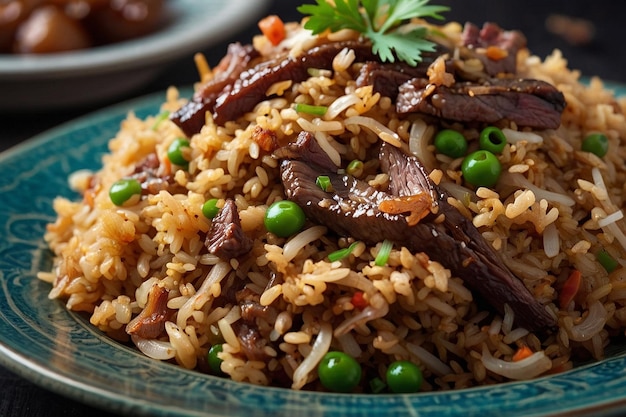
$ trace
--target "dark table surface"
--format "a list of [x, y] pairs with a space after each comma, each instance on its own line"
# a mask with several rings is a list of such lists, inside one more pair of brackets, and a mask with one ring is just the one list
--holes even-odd
[[[579, 69], [583, 75], [598, 75], [607, 80], [626, 83], [626, 46], [624, 46], [623, 26], [626, 13], [626, 2], [611, 0], [580, 1], [576, 0], [510, 0], [506, 1], [482, 0], [463, 1], [459, 0], [440, 0], [434, 3], [450, 5], [453, 9], [445, 15], [449, 20], [470, 21], [481, 24], [485, 21], [495, 21], [505, 28], [522, 30], [527, 37], [530, 50], [543, 58], [556, 48], [560, 49], [568, 60], [571, 68]], [[36, 385], [5, 369], [0, 366], [0, 417], [63, 416], [81, 416], [103, 417], [114, 415], [58, 395]], [[96, 106], [57, 111], [37, 112], [36, 117], [30, 112], [6, 112], [0, 115], [0, 152], [5, 150], [40, 133], [111, 103], [100, 103]], [[198, 80], [192, 57], [188, 56], [173, 64], [157, 79], [138, 91], [131, 92], [115, 101], [121, 101], [150, 93], [164, 91], [169, 85], [188, 86]], [[592, 38], [580, 44], [549, 28], [550, 17], [556, 16], [583, 19], [593, 27]], [[205, 51], [210, 64], [214, 65], [225, 52], [228, 43], [238, 40], [246, 42], [259, 31], [254, 24], [233, 37]], [[285, 20], [300, 20], [294, 6], [302, 1], [282, 0], [272, 0], [265, 14], [278, 14]]]

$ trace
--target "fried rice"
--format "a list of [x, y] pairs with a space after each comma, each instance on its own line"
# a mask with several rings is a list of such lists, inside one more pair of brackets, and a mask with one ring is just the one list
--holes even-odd
[[[349, 49], [337, 54], [330, 70], [312, 71], [304, 82], [283, 81], [272, 86], [262, 101], [242, 116], [218, 126], [208, 113], [201, 131], [189, 137], [188, 167], [177, 167], [168, 161], [167, 148], [177, 138], [185, 136], [178, 125], [162, 115], [178, 111], [187, 101], [174, 87], [168, 90], [160, 113], [141, 120], [131, 113], [122, 123], [97, 171], [74, 173], [69, 181], [82, 200], [55, 199], [56, 221], [48, 226], [45, 239], [55, 256], [53, 271], [39, 273], [39, 278], [51, 283], [50, 298], [62, 300], [70, 310], [86, 313], [92, 325], [121, 343], [131, 344], [149, 357], [211, 374], [206, 355], [212, 345], [221, 344], [221, 373], [236, 381], [298, 389], [321, 390], [316, 367], [327, 351], [343, 351], [362, 364], [364, 382], [354, 391], [369, 392], [368, 380], [383, 378], [390, 362], [409, 359], [423, 370], [425, 391], [458, 389], [567, 371], [582, 361], [603, 359], [607, 345], [623, 336], [626, 323], [626, 237], [623, 217], [626, 177], [626, 105], [596, 77], [582, 83], [580, 72], [570, 69], [559, 50], [542, 60], [523, 47], [517, 54], [517, 76], [549, 82], [563, 93], [567, 104], [558, 129], [525, 129], [505, 120], [499, 123], [508, 141], [499, 158], [504, 171], [496, 187], [474, 187], [465, 184], [460, 169], [462, 158], [451, 158], [435, 151], [432, 137], [445, 126], [461, 131], [475, 149], [479, 132], [475, 126], [397, 113], [391, 99], [355, 82], [361, 63]], [[294, 142], [301, 131], [313, 132], [321, 147], [341, 167], [356, 159], [364, 162], [361, 179], [383, 190], [390, 180], [369, 157], [382, 141], [406, 148], [426, 166], [432, 181], [449, 191], [451, 204], [470, 220], [513, 273], [555, 318], [559, 328], [536, 333], [515, 325], [514, 312], [506, 305], [503, 315], [492, 310], [444, 265], [423, 254], [395, 244], [383, 266], [374, 263], [382, 245], [357, 242], [346, 258], [331, 262], [327, 256], [356, 242], [349, 236], [338, 236], [325, 225], [308, 221], [297, 234], [283, 239], [265, 230], [264, 216], [271, 203], [286, 198], [280, 177], [279, 162], [258, 138], [258, 129], [272, 133], [281, 146]], [[243, 230], [253, 243], [248, 254], [224, 260], [208, 251], [204, 240], [213, 222], [202, 214], [202, 204], [211, 198], [235, 201]], [[169, 179], [171, 186], [146, 194], [133, 204], [116, 206], [109, 199], [111, 184], [136, 172], [148, 158], [157, 156], [156, 176]], [[293, 23], [281, 47], [296, 55], [318, 43], [355, 38], [352, 32], [314, 36]], [[150, 337], [127, 332], [163, 296], [165, 317]], [[603, 132], [609, 139], [610, 152], [602, 158], [580, 150], [583, 138], [590, 132]], [[276, 48], [260, 35], [253, 42], [263, 61], [276, 54]], [[453, 22], [437, 28], [451, 43], [459, 43], [462, 26]], [[573, 297], [561, 303], [561, 296], [573, 271], [579, 271], [581, 279]], [[295, 111], [295, 102], [327, 107], [323, 117]], [[433, 64], [429, 82], [442, 84], [451, 74]], [[601, 249], [618, 263], [610, 274], [596, 258]], [[201, 84], [216, 75], [198, 56]], [[532, 353], [520, 360], [515, 354], [525, 347]], [[366, 302], [356, 302], [357, 292]]]

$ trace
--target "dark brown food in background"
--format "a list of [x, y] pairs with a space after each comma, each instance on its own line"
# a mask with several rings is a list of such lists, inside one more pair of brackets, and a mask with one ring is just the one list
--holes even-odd
[[128, 40], [146, 35], [158, 29], [164, 18], [165, 0], [5, 0], [0, 3], [0, 53], [33, 54], [41, 54], [83, 49]]

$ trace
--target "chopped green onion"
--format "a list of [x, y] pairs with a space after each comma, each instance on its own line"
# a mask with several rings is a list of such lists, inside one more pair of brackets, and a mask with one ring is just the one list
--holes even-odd
[[390, 253], [393, 247], [393, 243], [389, 240], [385, 239], [382, 244], [380, 250], [377, 255], [374, 262], [376, 266], [383, 266], [387, 264]]
[[351, 244], [351, 245], [347, 247], [333, 252], [328, 255], [328, 259], [332, 262], [334, 262], [345, 258], [349, 256], [353, 251], [356, 246], [359, 242], [360, 241], [356, 241]]
[[318, 176], [316, 179], [316, 185], [321, 189], [326, 192], [328, 192], [332, 191], [332, 184], [329, 177], [327, 176]]
[[363, 172], [364, 165], [362, 161], [358, 160], [354, 160], [349, 163], [349, 164], [346, 169], [346, 172], [350, 175], [354, 176], [355, 177], [359, 177]]
[[601, 250], [595, 255], [598, 261], [605, 269], [609, 273], [613, 272], [619, 265], [619, 263], [605, 250]]
[[156, 117], [156, 120], [152, 127], [152, 130], [157, 130], [157, 129], [162, 122], [169, 117], [170, 113], [170, 112], [166, 110], [162, 112]]
[[322, 116], [326, 113], [328, 108], [325, 106], [321, 106], [311, 105], [303, 103], [297, 103], [295, 106], [295, 110], [300, 113], [304, 113], [318, 116]]
[[386, 384], [385, 383], [381, 378], [377, 377], [376, 377], [371, 380], [370, 380], [369, 384], [371, 392], [375, 394], [383, 392], [386, 388]]
[[317, 68], [313, 68], [309, 67], [311, 68], [307, 68], [307, 74], [312, 77], [328, 77], [332, 76], [332, 72], [329, 70]]

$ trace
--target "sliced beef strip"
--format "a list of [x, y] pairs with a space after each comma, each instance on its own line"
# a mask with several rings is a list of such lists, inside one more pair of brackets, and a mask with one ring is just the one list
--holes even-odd
[[296, 57], [288, 55], [264, 62], [238, 72], [241, 66], [236, 66], [237, 71], [225, 72], [228, 76], [218, 83], [211, 84], [209, 89], [198, 98], [194, 98], [170, 118], [189, 136], [199, 132], [204, 123], [206, 112], [211, 112], [216, 123], [220, 125], [235, 119], [253, 109], [255, 105], [266, 98], [266, 92], [270, 86], [280, 81], [291, 80], [295, 82], [300, 82], [305, 80], [309, 77], [308, 70], [312, 68], [323, 69], [332, 69], [332, 63], [335, 56], [345, 48], [352, 49], [355, 53], [357, 62], [362, 62], [376, 59], [369, 42], [346, 41], [324, 44], [313, 48]]
[[205, 245], [208, 249], [210, 253], [217, 255], [220, 259], [227, 260], [238, 257], [250, 251], [252, 247], [253, 242], [251, 238], [247, 236], [241, 227], [241, 222], [235, 202], [229, 198], [218, 213], [213, 219], [212, 224], [205, 241]]
[[248, 68], [251, 62], [260, 55], [252, 45], [243, 45], [239, 43], [231, 43], [228, 48], [226, 55], [214, 69], [214, 77], [202, 85], [193, 96], [189, 102], [171, 115], [170, 119], [178, 125], [188, 137], [200, 131], [205, 122], [205, 114], [207, 110], [212, 109], [218, 96], [222, 93], [227, 86], [233, 83], [240, 75], [244, 71]]
[[439, 86], [429, 86], [426, 80], [414, 79], [400, 86], [396, 106], [399, 114], [420, 113], [460, 122], [472, 122], [495, 123], [502, 120], [510, 120], [521, 126], [543, 129], [558, 128], [561, 122], [561, 114], [566, 105], [563, 94], [547, 82], [531, 79], [495, 78], [480, 84], [465, 82], [456, 84], [451, 87]]
[[[366, 183], [348, 175], [341, 175], [312, 163], [294, 159], [286, 159], [281, 162], [281, 176], [287, 197], [301, 206], [309, 219], [328, 227], [336, 233], [372, 244], [388, 239], [415, 252], [425, 252], [432, 259], [441, 263], [466, 282], [469, 287], [483, 297], [502, 315], [506, 303], [515, 311], [516, 323], [530, 330], [538, 330], [554, 326], [555, 321], [546, 311], [542, 304], [535, 300], [523, 284], [509, 271], [495, 252], [484, 240], [474, 226], [446, 201], [447, 196], [425, 177], [425, 172], [417, 159], [384, 147], [381, 151], [381, 161], [394, 177], [391, 191], [400, 195], [423, 192], [436, 197], [437, 211], [411, 227], [403, 214], [390, 214], [379, 210], [380, 203], [399, 196], [376, 190]], [[315, 185], [316, 179], [320, 175], [329, 176], [333, 191], [328, 194]], [[302, 135], [299, 139], [302, 154], [307, 154], [307, 144], [313, 143], [307, 135]], [[435, 217], [445, 214], [444, 220], [435, 222]]]
[[337, 54], [347, 47], [355, 52], [357, 62], [374, 59], [374, 55], [371, 46], [368, 42], [346, 41], [320, 45], [307, 51], [303, 55], [295, 57], [289, 56], [280, 59], [269, 65], [265, 63], [246, 72], [233, 84], [231, 89], [224, 92], [217, 98], [213, 115], [215, 122], [220, 125], [230, 120], [234, 120], [245, 113], [252, 110], [254, 106], [266, 97], [266, 92], [270, 86], [280, 81], [291, 80], [295, 82], [302, 82], [309, 77], [308, 70], [312, 68], [317, 69], [332, 69], [333, 60]]
[[[444, 214], [443, 221], [438, 225], [438, 229], [453, 239], [441, 239], [451, 245], [447, 248], [439, 246], [440, 253], [435, 256], [444, 266], [446, 257], [450, 257], [452, 252], [467, 248], [469, 253], [461, 255], [462, 262], [452, 266], [452, 271], [461, 276], [471, 288], [478, 291], [483, 297], [492, 303], [497, 299], [501, 307], [495, 306], [501, 314], [504, 303], [508, 304], [516, 314], [517, 322], [530, 330], [534, 330], [555, 325], [554, 318], [548, 313], [542, 304], [536, 301], [521, 281], [511, 273], [498, 254], [472, 223], [448, 202], [448, 194], [431, 182], [424, 168], [416, 157], [408, 155], [396, 147], [383, 143], [380, 152], [381, 169], [390, 176], [390, 190], [394, 195], [407, 196], [428, 190], [439, 195], [437, 215]], [[465, 265], [470, 261], [472, 265]]]

